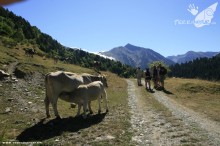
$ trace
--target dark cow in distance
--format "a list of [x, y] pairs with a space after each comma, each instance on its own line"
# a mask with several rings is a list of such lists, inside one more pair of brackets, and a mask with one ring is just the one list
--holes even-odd
[[35, 53], [36, 55], [36, 53], [35, 49], [31, 48], [24, 48], [25, 54], [26, 56], [34, 58], [33, 57]]

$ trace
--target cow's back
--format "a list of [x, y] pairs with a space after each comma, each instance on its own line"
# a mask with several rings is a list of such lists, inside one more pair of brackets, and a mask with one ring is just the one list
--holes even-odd
[[88, 96], [92, 102], [92, 100], [95, 100], [103, 94], [104, 94], [105, 91], [103, 90], [105, 90], [102, 82], [100, 81], [97, 81], [93, 82], [87, 85], [87, 92]]
[[[46, 89], [47, 90], [56, 96], [63, 92], [71, 92], [76, 89], [79, 85], [83, 84], [83, 80], [82, 77], [77, 74], [71, 73], [73, 74], [68, 73], [68, 74], [64, 72], [60, 71], [56, 71], [58, 72], [52, 72], [46, 75], [45, 81]], [[52, 94], [51, 96], [53, 96]]]
[[79, 103], [79, 99], [88, 100], [93, 101], [91, 100], [96, 100], [97, 98], [98, 97], [102, 95], [104, 91], [104, 87], [101, 81], [97, 81], [90, 83], [86, 85], [81, 85], [71, 93], [72, 100], [78, 100], [76, 101], [72, 101], [78, 103]]

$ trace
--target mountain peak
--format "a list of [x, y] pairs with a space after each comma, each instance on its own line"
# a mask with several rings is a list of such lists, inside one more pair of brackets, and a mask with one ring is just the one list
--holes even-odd
[[137, 51], [141, 49], [143, 49], [143, 48], [133, 45], [129, 43], [124, 46], [124, 47], [131, 51]]
[[192, 54], [197, 52], [191, 51], [189, 51], [185, 54]]
[[129, 43], [122, 47], [117, 47], [112, 49], [112, 50], [105, 52], [101, 53], [107, 56], [110, 56], [123, 63], [134, 67], [140, 66], [142, 69], [146, 68], [149, 64], [150, 63], [154, 61], [162, 61], [169, 65], [175, 63], [170, 60], [166, 59], [165, 57], [158, 53], [150, 49], [146, 49], [146, 48], [133, 45]]
[[123, 47], [127, 47], [134, 46], [132, 44], [128, 43]]

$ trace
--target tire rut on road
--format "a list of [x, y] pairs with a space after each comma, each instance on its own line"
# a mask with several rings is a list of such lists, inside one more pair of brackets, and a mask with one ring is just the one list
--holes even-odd
[[175, 117], [183, 119], [184, 123], [185, 123], [192, 126], [195, 125], [196, 125], [201, 129], [206, 131], [209, 137], [210, 141], [215, 141], [215, 143], [220, 145], [220, 127], [219, 123], [216, 122], [211, 120], [206, 117], [203, 116], [198, 113], [194, 112], [194, 111], [187, 108], [176, 103], [176, 102], [169, 98], [161, 92], [156, 92], [154, 95], [154, 96], [157, 100], [168, 108], [172, 113]]
[[[155, 91], [155, 93], [150, 94], [146, 92], [146, 94], [149, 94], [149, 97], [147, 98], [142, 97], [140, 93], [142, 87], [137, 87], [135, 84], [135, 80], [127, 79], [128, 89], [128, 103], [130, 108], [131, 118], [131, 123], [134, 135], [133, 134], [132, 141], [136, 141], [137, 145], [183, 145], [191, 145], [218, 145], [218, 135], [213, 136], [212, 134], [207, 134], [207, 131], [204, 129], [194, 120], [195, 122], [187, 122], [186, 119], [190, 117], [194, 119], [194, 116], [189, 113], [188, 110], [183, 109], [175, 103], [170, 101], [166, 95], [160, 91]], [[153, 107], [148, 104], [144, 104], [151, 100], [156, 100], [162, 104], [171, 111], [172, 114], [171, 117], [167, 117], [161, 112], [156, 111]]]

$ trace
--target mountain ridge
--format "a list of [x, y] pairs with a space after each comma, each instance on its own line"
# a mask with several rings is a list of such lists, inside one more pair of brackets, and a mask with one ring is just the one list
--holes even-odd
[[133, 45], [129, 43], [124, 46], [122, 46], [116, 47], [108, 51], [102, 52], [100, 54], [110, 57], [115, 58], [115, 60], [122, 62], [124, 64], [126, 64], [135, 67], [140, 67], [143, 69], [147, 67], [148, 67], [149, 63], [153, 62], [154, 61], [161, 61], [168, 65], [172, 65], [176, 63], [183, 63], [194, 60], [198, 58], [211, 58], [215, 56], [220, 53], [220, 52], [213, 52], [209, 51], [205, 52], [200, 51], [198, 52], [193, 51], [189, 51], [184, 54], [178, 55], [175, 56], [175, 55], [165, 57], [159, 53], [149, 48], [141, 47]]
[[215, 56], [220, 53], [220, 52], [213, 52], [209, 51], [205, 52], [200, 51], [198, 52], [193, 51], [189, 51], [184, 54], [179, 55], [167, 56], [167, 58], [175, 62], [176, 63], [183, 63], [194, 60], [194, 59], [201, 58], [211, 58]]
[[174, 64], [174, 62], [166, 58], [162, 55], [157, 52], [154, 51], [154, 50], [147, 48], [136, 46], [128, 43], [124, 46], [122, 46], [116, 47], [110, 50], [111, 51], [102, 52], [102, 54], [107, 56], [112, 57], [121, 62], [124, 64], [126, 64], [135, 67], [140, 67], [143, 69], [147, 67], [148, 67], [149, 63], [153, 62], [154, 61], [162, 61], [167, 64], [169, 65]]

